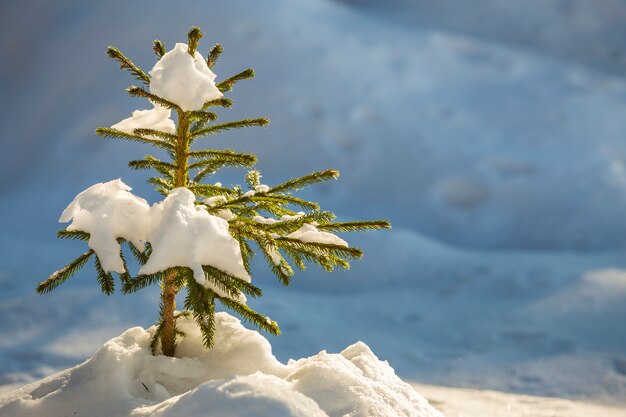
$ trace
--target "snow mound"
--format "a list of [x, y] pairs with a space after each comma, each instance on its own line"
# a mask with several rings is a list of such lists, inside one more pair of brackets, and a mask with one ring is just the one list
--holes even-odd
[[131, 242], [138, 248], [143, 249], [149, 226], [148, 216], [150, 208], [147, 202], [131, 193], [131, 188], [119, 179], [104, 183], [98, 183], [78, 194], [62, 213], [59, 222], [73, 222], [67, 227], [67, 231], [83, 231], [90, 234], [89, 247], [95, 251], [104, 270], [120, 273], [126, 272], [120, 255], [120, 246], [116, 239], [123, 238]]
[[176, 127], [174, 122], [171, 118], [171, 110], [155, 103], [153, 109], [147, 110], [136, 110], [132, 112], [132, 116], [121, 121], [110, 128], [112, 128], [126, 133], [133, 134], [135, 129], [153, 129], [168, 133], [174, 134], [176, 131]]
[[216, 313], [216, 347], [208, 352], [202, 348], [199, 330], [191, 320], [181, 320], [181, 328], [187, 335], [179, 344], [176, 358], [151, 355], [149, 345], [154, 327], [146, 330], [136, 327], [105, 343], [92, 358], [79, 365], [0, 397], [0, 415], [52, 417], [70, 415], [109, 416], [214, 417], [345, 417], [444, 417], [409, 385], [399, 379], [388, 364], [379, 360], [363, 342], [356, 343], [339, 354], [320, 353], [314, 356], [283, 364], [273, 356], [269, 342], [256, 331], [245, 329], [237, 319], [225, 313]]
[[150, 84], [150, 92], [162, 98], [177, 104], [185, 111], [200, 110], [205, 102], [218, 98], [223, 95], [217, 88], [214, 82], [216, 76], [209, 68], [206, 62], [200, 53], [196, 51], [193, 58], [188, 52], [188, 45], [178, 42], [173, 49], [165, 54], [155, 65], [150, 72], [151, 77]]

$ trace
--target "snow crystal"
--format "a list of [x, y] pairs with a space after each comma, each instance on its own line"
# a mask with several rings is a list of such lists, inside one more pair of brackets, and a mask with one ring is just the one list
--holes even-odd
[[134, 129], [153, 129], [168, 133], [175, 133], [176, 129], [174, 121], [170, 118], [171, 114], [171, 110], [157, 104], [154, 104], [154, 108], [150, 110], [135, 110], [130, 118], [125, 119], [110, 127], [112, 128], [130, 134], [134, 133]]
[[320, 231], [312, 224], [305, 223], [297, 230], [286, 236], [289, 238], [296, 239], [308, 243], [313, 243], [332, 244], [344, 246], [348, 247], [348, 243], [344, 240], [333, 234], [328, 232], [324, 232]]
[[193, 417], [202, 415], [240, 417], [256, 416], [263, 417], [371, 417], [443, 417], [409, 385], [399, 379], [388, 364], [379, 360], [363, 342], [352, 345], [339, 354], [320, 353], [312, 357], [283, 364], [273, 356], [270, 343], [256, 331], [245, 329], [238, 320], [226, 313], [216, 313], [215, 347], [210, 350], [203, 349], [200, 331], [191, 319], [181, 318], [178, 326], [187, 335], [179, 342], [176, 358], [151, 355], [149, 344], [155, 327], [148, 330], [136, 327], [105, 343], [92, 358], [77, 366], [3, 396], [0, 402], [0, 414], [16, 417], [39, 415], [88, 415], [92, 417], [126, 416]]
[[63, 212], [59, 220], [61, 222], [73, 222], [67, 227], [67, 231], [82, 231], [90, 234], [89, 247], [95, 251], [102, 266], [105, 271], [121, 273], [125, 272], [122, 260], [120, 256], [120, 246], [116, 239], [123, 238], [131, 242], [142, 251], [149, 228], [149, 213], [150, 207], [146, 201], [130, 193], [131, 188], [119, 179], [107, 182], [95, 184], [76, 196]]
[[147, 263], [140, 269], [139, 274], [152, 274], [176, 266], [185, 266], [191, 268], [197, 282], [207, 286], [211, 284], [206, 282], [202, 265], [210, 265], [234, 276], [250, 281], [250, 277], [244, 267], [238, 241], [229, 234], [229, 227], [226, 220], [208, 213], [205, 207], [194, 205], [195, 197], [193, 193], [185, 188], [176, 188], [161, 202], [155, 204], [151, 209], [151, 215], [153, 227], [148, 238], [154, 250]]
[[150, 72], [151, 77], [150, 84], [150, 92], [162, 98], [178, 105], [185, 111], [200, 110], [205, 102], [224, 96], [217, 88], [214, 81], [216, 76], [209, 68], [206, 62], [200, 53], [196, 51], [193, 58], [188, 54], [188, 46], [183, 43], [177, 43], [174, 48], [165, 54], [155, 65]]

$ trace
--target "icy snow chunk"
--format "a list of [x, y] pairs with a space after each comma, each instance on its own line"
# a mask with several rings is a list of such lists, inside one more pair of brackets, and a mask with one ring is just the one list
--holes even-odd
[[255, 186], [255, 192], [258, 193], [265, 193], [269, 192], [270, 188], [269, 186], [264, 184], [260, 184], [260, 185]]
[[153, 129], [172, 134], [176, 132], [176, 128], [173, 120], [170, 118], [171, 114], [171, 110], [157, 104], [154, 104], [154, 108], [150, 110], [135, 110], [130, 118], [125, 119], [110, 127], [112, 128], [126, 133], [133, 134], [135, 129]]
[[161, 202], [154, 204], [150, 213], [153, 226], [148, 237], [153, 249], [152, 254], [146, 264], [139, 270], [139, 274], [144, 275], [156, 273], [177, 266], [189, 267], [192, 271], [197, 282], [203, 285], [211, 286], [206, 280], [202, 265], [209, 265], [235, 276], [250, 281], [250, 277], [244, 267], [238, 241], [229, 234], [228, 222], [222, 218], [209, 214], [204, 206], [194, 206], [195, 198], [193, 193], [185, 188], [176, 188]]
[[333, 234], [328, 232], [324, 232], [320, 231], [312, 224], [305, 223], [297, 230], [286, 236], [289, 238], [296, 239], [308, 243], [313, 243], [332, 244], [344, 246], [348, 247], [348, 243], [344, 240]]
[[245, 197], [251, 197], [255, 195], [256, 193], [256, 191], [254, 190], [250, 190], [246, 192], [242, 195]]
[[217, 88], [214, 82], [216, 76], [209, 68], [206, 62], [200, 53], [196, 51], [193, 58], [188, 54], [188, 46], [183, 43], [177, 43], [174, 48], [165, 54], [155, 65], [150, 72], [151, 77], [150, 84], [150, 92], [181, 107], [185, 111], [200, 110], [205, 102], [224, 96]]
[[63, 212], [59, 220], [61, 223], [73, 221], [66, 229], [70, 231], [82, 231], [90, 234], [89, 247], [94, 250], [104, 270], [120, 273], [125, 272], [120, 254], [120, 246], [116, 239], [123, 238], [133, 243], [138, 249], [143, 250], [149, 227], [149, 205], [145, 200], [130, 193], [131, 188], [119, 179], [107, 182], [95, 184], [77, 195]]

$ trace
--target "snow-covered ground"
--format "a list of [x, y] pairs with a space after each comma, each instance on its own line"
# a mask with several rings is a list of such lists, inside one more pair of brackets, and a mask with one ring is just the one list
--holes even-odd
[[451, 388], [419, 384], [413, 384], [414, 388], [428, 399], [428, 401], [447, 417], [591, 417], [599, 416], [606, 417], [623, 417], [624, 409], [620, 407], [614, 407], [591, 403], [553, 398], [531, 396], [465, 388]]
[[215, 319], [216, 348], [208, 351], [204, 348], [200, 331], [192, 319], [179, 320], [179, 329], [186, 334], [178, 345], [176, 358], [151, 355], [150, 342], [155, 326], [147, 331], [136, 326], [104, 344], [92, 358], [82, 364], [0, 397], [0, 414], [15, 417], [86, 415], [93, 417], [123, 416], [198, 417], [245, 417], [256, 416], [279, 417], [339, 417], [343, 416], [366, 417], [443, 417], [407, 383], [401, 381], [387, 363], [380, 361], [364, 343], [355, 343], [338, 354], [322, 352], [314, 356], [282, 364], [272, 354], [270, 343], [256, 331], [245, 329], [237, 319], [225, 313], [217, 313]]
[[[362, 339], [403, 378], [433, 384], [481, 388], [626, 405], [626, 252], [626, 140], [626, 79], [620, 74], [623, 43], [623, 6], [614, 0], [595, 1], [591, 12], [583, 1], [535, 2], [527, 19], [542, 31], [505, 22], [526, 20], [514, 2], [441, 3], [427, 23], [410, 17], [418, 13], [410, 1], [393, 2], [396, 13], [384, 13], [321, 0], [193, 3], [182, 9], [157, 0], [148, 7], [137, 2], [30, 1], [0, 5], [0, 50], [7, 59], [0, 60], [0, 84], [10, 103], [0, 115], [0, 285], [0, 383], [19, 385], [74, 365], [91, 356], [102, 343], [135, 325], [149, 326], [155, 318], [157, 303], [155, 291], [124, 297], [98, 295], [94, 276], [81, 273], [51, 295], [34, 296], [34, 285], [84, 248], [80, 244], [54, 240], [58, 216], [74, 195], [94, 183], [121, 177], [152, 204], [157, 198], [142, 181], [146, 178], [125, 168], [126, 161], [144, 155], [143, 147], [96, 138], [92, 129], [121, 121], [139, 106], [122, 91], [133, 82], [103, 55], [107, 44], [117, 45], [146, 70], [155, 65], [149, 43], [158, 36], [171, 48], [193, 23], [206, 30], [202, 51], [218, 40], [227, 49], [215, 70], [219, 79], [253, 65], [258, 76], [234, 89], [235, 108], [219, 115], [224, 118], [267, 116], [273, 122], [268, 129], [239, 132], [214, 139], [216, 146], [257, 153], [268, 184], [331, 166], [342, 171], [341, 180], [309, 194], [343, 218], [390, 218], [395, 229], [351, 240], [367, 254], [350, 272], [327, 275], [314, 268], [297, 278], [293, 289], [280, 289], [259, 266], [254, 280], [266, 293], [254, 306], [280, 323], [284, 335], [270, 340], [279, 360], [311, 356], [324, 349], [335, 353]], [[242, 182], [234, 170], [219, 180], [225, 183]]]

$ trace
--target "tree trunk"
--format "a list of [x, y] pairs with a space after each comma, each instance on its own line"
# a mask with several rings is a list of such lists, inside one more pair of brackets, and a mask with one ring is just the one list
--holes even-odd
[[[175, 353], [176, 345], [176, 325], [174, 313], [176, 305], [175, 297], [179, 289], [175, 283], [177, 272], [177, 268], [171, 268], [165, 271], [162, 289], [162, 304], [163, 324], [161, 338], [161, 348], [163, 355], [173, 357]], [[184, 112], [178, 112], [177, 143], [175, 151], [175, 159], [177, 167], [175, 174], [175, 187], [187, 187], [188, 178], [189, 127], [189, 122], [187, 116]]]
[[162, 302], [163, 324], [161, 336], [161, 348], [163, 355], [173, 357], [175, 353], [176, 343], [176, 326], [174, 314], [176, 303], [175, 297], [176, 297], [177, 290], [174, 283], [176, 276], [176, 268], [170, 268], [165, 272], [164, 281], [162, 289]]

